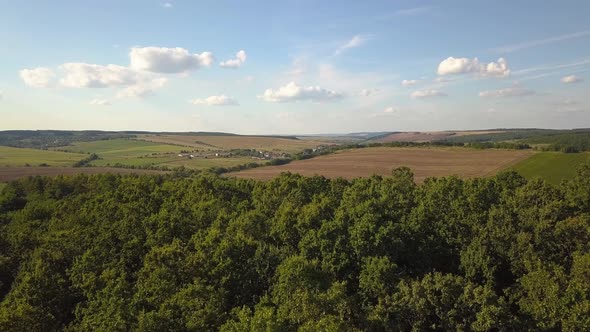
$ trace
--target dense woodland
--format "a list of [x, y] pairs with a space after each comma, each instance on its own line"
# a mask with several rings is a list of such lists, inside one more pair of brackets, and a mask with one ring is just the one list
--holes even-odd
[[457, 143], [464, 143], [469, 146], [478, 147], [482, 144], [487, 145], [497, 143], [503, 144], [508, 142], [526, 145], [537, 145], [539, 149], [549, 151], [558, 151], [568, 153], [575, 153], [579, 152], [590, 151], [590, 129], [557, 130], [545, 129], [509, 129], [511, 130], [501, 131], [494, 133], [459, 136], [448, 138], [440, 142]]
[[505, 172], [490, 178], [463, 180], [453, 177], [430, 179], [416, 186], [409, 168], [399, 168], [389, 177], [376, 177], [346, 181], [286, 174], [269, 182], [229, 179], [210, 175], [122, 176], [108, 175], [21, 179], [6, 186], [0, 195], [0, 331], [286, 331], [553, 330], [590, 331], [590, 165], [585, 165], [576, 178], [556, 188], [541, 181], [527, 181], [514, 172]]

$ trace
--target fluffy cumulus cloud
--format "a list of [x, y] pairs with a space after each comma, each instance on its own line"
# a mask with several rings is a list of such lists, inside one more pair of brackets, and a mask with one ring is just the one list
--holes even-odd
[[412, 86], [417, 84], [421, 81], [417, 80], [404, 80], [400, 83], [404, 86]]
[[510, 69], [508, 68], [508, 64], [506, 60], [504, 58], [500, 58], [495, 62], [491, 62], [484, 66], [483, 75], [487, 76], [500, 77], [506, 77], [510, 76]]
[[422, 90], [416, 91], [411, 94], [412, 99], [425, 99], [439, 97], [446, 97], [447, 95], [446, 93], [433, 89], [429, 89], [425, 90]]
[[338, 100], [344, 97], [342, 93], [322, 88], [318, 86], [300, 86], [293, 82], [291, 82], [275, 90], [271, 89], [267, 89], [262, 96], [258, 96], [263, 100], [269, 102], [283, 102], [306, 101], [311, 101], [318, 102]]
[[210, 96], [204, 99], [196, 99], [191, 101], [192, 104], [196, 105], [219, 106], [234, 106], [239, 105], [237, 101], [233, 98], [225, 95], [220, 95], [218, 96]]
[[569, 75], [571, 76], [566, 76], [562, 78], [561, 77], [561, 82], [565, 84], [569, 84], [582, 82], [584, 80], [574, 75]]
[[467, 58], [460, 58], [448, 57], [439, 64], [437, 71], [437, 75], [450, 75], [455, 74], [476, 73], [483, 76], [498, 77], [506, 77], [510, 76], [510, 70], [507, 62], [504, 58], [500, 58], [495, 62], [491, 62], [487, 64], [481, 62], [476, 58], [471, 59]]
[[71, 88], [102, 88], [116, 86], [126, 86], [135, 84], [147, 78], [149, 75], [118, 65], [102, 65], [82, 63], [65, 63], [59, 67], [65, 73], [60, 82], [63, 86]]
[[[104, 65], [79, 62], [65, 63], [59, 66], [60, 82], [61, 86], [69, 88], [119, 88], [116, 98], [143, 97], [153, 95], [154, 91], [163, 87], [169, 81], [163, 74], [185, 73], [189, 71], [211, 66], [214, 60], [213, 55], [209, 52], [204, 52], [200, 54], [190, 54], [188, 50], [181, 48], [147, 47], [133, 47], [129, 54], [130, 66], [124, 66], [112, 64]], [[48, 87], [55, 75], [51, 69], [39, 67], [34, 69], [24, 69], [20, 71], [20, 76], [27, 85], [34, 87]], [[238, 60], [245, 61], [245, 54], [238, 52]]]
[[117, 94], [117, 98], [144, 97], [153, 95], [154, 91], [162, 87], [167, 83], [167, 79], [162, 77], [158, 77], [151, 73], [137, 70], [117, 65], [102, 65], [82, 63], [65, 63], [59, 67], [63, 71], [64, 75], [60, 82], [62, 86], [70, 88], [107, 88], [118, 87], [122, 88]]
[[52, 80], [55, 75], [53, 71], [50, 69], [42, 67], [31, 69], [24, 69], [19, 72], [21, 78], [25, 84], [31, 87], [40, 88], [48, 87], [51, 83]]
[[192, 70], [196, 70], [203, 67], [209, 67], [214, 62], [214, 58], [212, 52], [204, 52], [200, 54], [192, 54], [187, 50], [183, 48], [149, 47], [135, 47], [131, 49], [129, 56], [130, 58], [130, 66], [132, 69], [152, 72], [157, 73], [184, 73]]
[[517, 87], [506, 88], [497, 90], [493, 90], [483, 91], [479, 93], [479, 96], [485, 98], [500, 98], [521, 97], [534, 95], [535, 91], [523, 88]]
[[223, 68], [228, 68], [233, 69], [241, 67], [245, 62], [247, 57], [245, 50], [241, 50], [236, 53], [236, 58], [221, 62], [220, 65]]
[[109, 100], [104, 99], [100, 99], [96, 98], [98, 99], [92, 99], [89, 103], [90, 105], [97, 106], [110, 106], [111, 104]]

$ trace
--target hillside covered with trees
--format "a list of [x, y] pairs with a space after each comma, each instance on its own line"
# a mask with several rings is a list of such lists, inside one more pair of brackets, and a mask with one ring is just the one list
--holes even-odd
[[0, 331], [283, 331], [556, 330], [577, 331], [590, 330], [590, 165], [585, 165], [576, 178], [557, 187], [540, 181], [528, 181], [512, 171], [501, 173], [494, 177], [463, 180], [453, 177], [430, 179], [418, 187], [409, 168], [396, 169], [390, 177], [376, 177], [346, 181], [286, 174], [269, 182], [220, 178], [216, 176], [128, 176], [106, 175], [22, 179], [3, 188], [0, 197]]

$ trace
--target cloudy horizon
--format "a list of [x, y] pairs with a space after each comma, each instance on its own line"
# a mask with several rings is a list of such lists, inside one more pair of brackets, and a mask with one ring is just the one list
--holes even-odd
[[217, 131], [247, 134], [302, 134], [380, 131], [459, 130], [501, 128], [590, 128], [590, 101], [587, 96], [590, 67], [590, 26], [586, 17], [590, 4], [581, 1], [501, 2], [492, 7], [464, 1], [411, 1], [346, 4], [326, 2], [301, 1], [244, 3], [235, 1], [196, 3], [189, 1], [134, 1], [107, 1], [91, 5], [70, 1], [46, 4], [27, 1], [6, 6], [0, 16], [5, 28], [0, 33], [7, 46], [0, 69], [0, 109], [4, 114], [0, 130], [23, 129], [194, 131]]

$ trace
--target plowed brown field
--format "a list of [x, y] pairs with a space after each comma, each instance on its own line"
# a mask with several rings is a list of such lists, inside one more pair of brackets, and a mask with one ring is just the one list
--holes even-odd
[[263, 167], [227, 174], [234, 177], [268, 180], [284, 172], [298, 173], [306, 176], [321, 175], [331, 178], [343, 177], [349, 179], [374, 175], [389, 175], [394, 168], [405, 166], [411, 168], [414, 173], [416, 182], [421, 183], [426, 177], [455, 175], [466, 178], [492, 175], [499, 171], [531, 156], [534, 152], [523, 150], [478, 150], [462, 148], [396, 148], [378, 147], [347, 150], [306, 160], [295, 161], [285, 165]]

